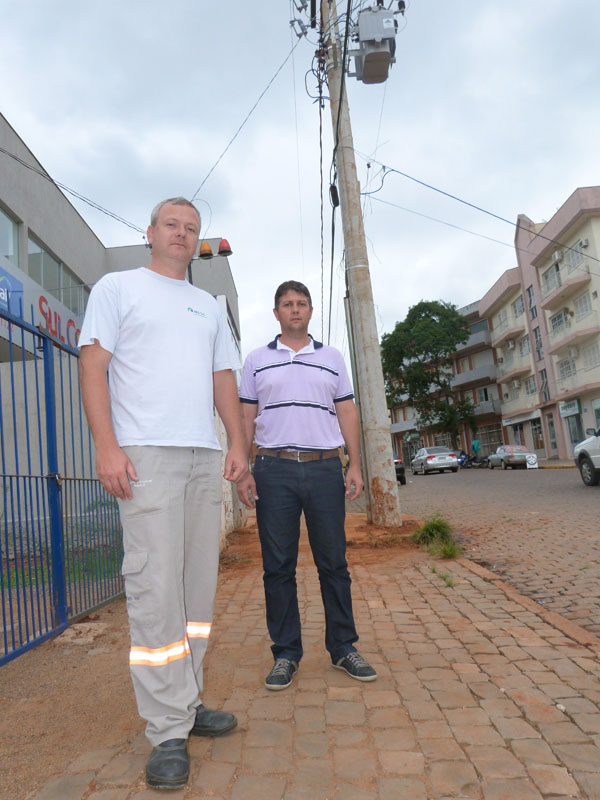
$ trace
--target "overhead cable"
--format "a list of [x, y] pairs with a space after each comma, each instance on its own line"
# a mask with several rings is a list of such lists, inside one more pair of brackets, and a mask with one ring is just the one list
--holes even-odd
[[298, 39], [288, 54], [257, 99], [256, 101], [224, 149], [203, 180], [191, 199], [192, 203], [193, 202], [209, 178], [229, 149], [263, 98], [292, 55], [302, 38]]

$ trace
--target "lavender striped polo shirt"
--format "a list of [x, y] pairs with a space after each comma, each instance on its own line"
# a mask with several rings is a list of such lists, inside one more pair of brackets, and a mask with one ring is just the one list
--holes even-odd
[[263, 447], [311, 450], [332, 449], [344, 444], [336, 416], [335, 403], [354, 398], [353, 392], [342, 355], [337, 349], [313, 340], [297, 353], [280, 343], [278, 335], [272, 342], [251, 352], [245, 360], [240, 387], [240, 402], [259, 405], [256, 420], [256, 444]]

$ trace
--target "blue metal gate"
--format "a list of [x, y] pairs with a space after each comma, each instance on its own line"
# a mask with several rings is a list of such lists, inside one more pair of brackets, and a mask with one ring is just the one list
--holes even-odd
[[5, 311], [0, 311], [0, 322], [6, 338], [0, 338], [0, 471], [2, 487], [0, 511], [0, 587], [3, 635], [0, 645], [0, 665], [65, 629], [70, 622], [124, 592], [120, 568], [122, 557], [122, 535], [116, 501], [104, 491], [95, 475], [93, 442], [83, 411], [78, 378], [78, 351], [37, 327]]

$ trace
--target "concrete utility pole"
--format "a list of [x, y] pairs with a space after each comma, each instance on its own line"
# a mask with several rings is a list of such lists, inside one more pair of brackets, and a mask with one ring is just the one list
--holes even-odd
[[[348, 289], [355, 346], [355, 355], [366, 466], [365, 472], [370, 496], [370, 521], [378, 525], [389, 526], [401, 525], [402, 520], [394, 466], [381, 360], [360, 199], [360, 188], [357, 176], [348, 105], [345, 91], [341, 92], [343, 71], [341, 47], [336, 24], [332, 22], [330, 0], [321, 0], [321, 19], [326, 48], [328, 82], [334, 139], [338, 133], [336, 159], [345, 249], [346, 279]], [[340, 117], [338, 126], [338, 109]]]

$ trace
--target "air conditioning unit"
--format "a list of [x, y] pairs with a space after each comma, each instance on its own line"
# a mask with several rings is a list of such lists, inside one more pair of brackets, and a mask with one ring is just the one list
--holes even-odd
[[579, 241], [578, 245], [580, 248], [584, 248], [589, 246], [589, 240], [588, 238], [584, 238]]
[[511, 387], [514, 389], [519, 389], [521, 386], [521, 381], [517, 379], [518, 380], [513, 380], [511, 383]]
[[574, 359], [578, 358], [579, 354], [579, 348], [575, 346], [573, 346], [568, 348], [568, 356], [570, 359]]
[[514, 340], [508, 340], [506, 343], [506, 347], [508, 350], [512, 350], [515, 348], [515, 344]]
[[563, 254], [561, 250], [557, 250], [552, 253], [552, 262], [555, 263], [562, 261], [563, 257]]

